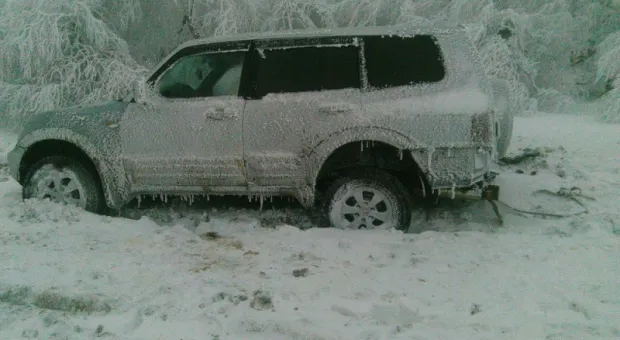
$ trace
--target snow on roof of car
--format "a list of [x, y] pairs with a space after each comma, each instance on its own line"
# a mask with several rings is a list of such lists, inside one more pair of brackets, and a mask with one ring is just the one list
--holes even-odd
[[190, 40], [180, 45], [176, 50], [194, 46], [226, 42], [234, 42], [269, 39], [304, 38], [336, 37], [341, 36], [357, 36], [380, 35], [406, 35], [429, 34], [442, 34], [461, 33], [465, 31], [465, 27], [461, 25], [455, 26], [404, 26], [357, 27], [351, 28], [317, 29], [287, 30], [271, 32], [257, 32], [213, 37]]

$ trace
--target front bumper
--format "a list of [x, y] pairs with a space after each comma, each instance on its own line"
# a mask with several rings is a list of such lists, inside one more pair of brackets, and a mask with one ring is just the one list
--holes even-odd
[[20, 182], [19, 173], [20, 166], [21, 160], [25, 152], [25, 149], [17, 146], [7, 154], [7, 159], [9, 171], [11, 176], [18, 182]]

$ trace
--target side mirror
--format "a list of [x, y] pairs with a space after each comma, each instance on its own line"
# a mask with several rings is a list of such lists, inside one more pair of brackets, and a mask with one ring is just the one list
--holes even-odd
[[146, 84], [141, 80], [137, 80], [133, 82], [133, 87], [132, 85], [134, 98], [136, 102], [137, 103], [145, 103], [146, 101]]

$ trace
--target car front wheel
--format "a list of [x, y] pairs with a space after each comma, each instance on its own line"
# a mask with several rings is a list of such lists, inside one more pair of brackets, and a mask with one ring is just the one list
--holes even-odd
[[41, 199], [48, 199], [54, 202], [77, 206], [85, 210], [95, 213], [102, 213], [105, 208], [104, 198], [100, 184], [96, 175], [79, 162], [70, 158], [62, 156], [51, 156], [42, 159], [31, 166], [26, 175], [23, 184], [23, 198], [26, 199], [36, 198]]
[[325, 211], [332, 227], [340, 229], [375, 229], [388, 230], [392, 228], [401, 230], [407, 229], [411, 220], [411, 203], [406, 190], [398, 179], [386, 172], [378, 171], [362, 171], [337, 179], [327, 191], [325, 206]]

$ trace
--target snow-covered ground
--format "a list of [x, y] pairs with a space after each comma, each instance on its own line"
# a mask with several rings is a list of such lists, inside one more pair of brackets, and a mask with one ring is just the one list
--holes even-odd
[[[127, 214], [138, 219], [103, 217], [49, 203], [21, 202], [20, 186], [0, 171], [0, 339], [222, 339], [433, 339], [528, 339], [620, 339], [620, 126], [599, 124], [584, 116], [542, 116], [517, 119], [512, 149], [542, 147], [546, 156], [504, 169], [498, 181], [502, 186], [502, 200], [518, 208], [578, 213], [580, 207], [563, 198], [533, 197], [531, 190], [578, 186], [597, 201], [583, 200], [591, 214], [565, 219], [540, 219], [517, 215], [500, 205], [506, 224], [499, 228], [488, 203], [444, 204], [420, 234], [380, 231], [304, 230], [277, 222], [277, 216], [293, 212], [256, 211], [249, 209], [200, 209], [134, 209]], [[2, 158], [13, 142], [9, 135], [0, 139]], [[304, 221], [284, 216], [279, 220]]]

